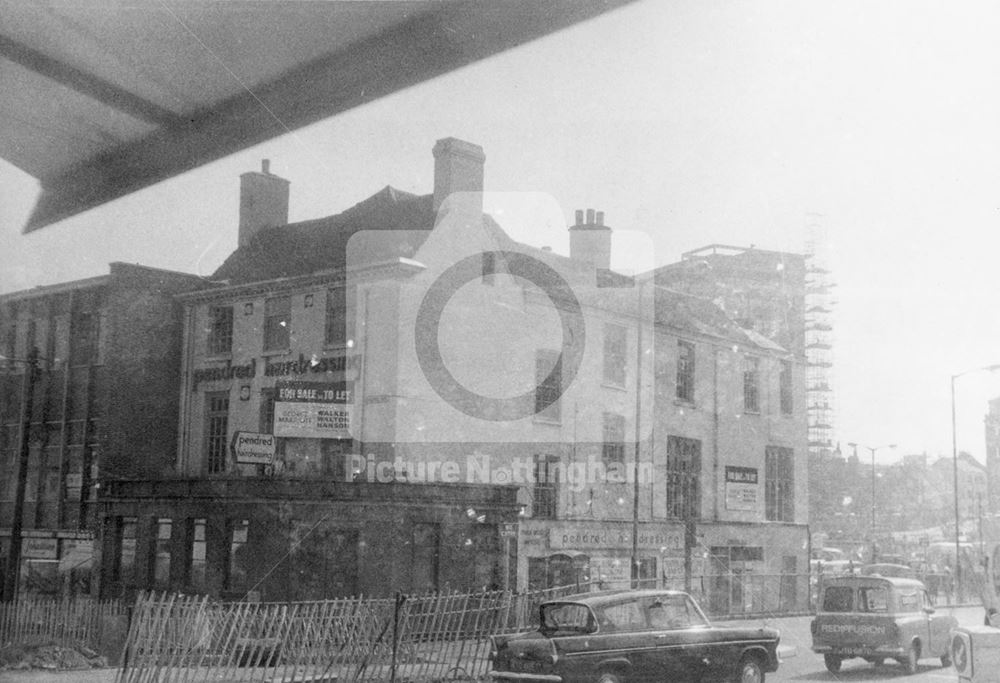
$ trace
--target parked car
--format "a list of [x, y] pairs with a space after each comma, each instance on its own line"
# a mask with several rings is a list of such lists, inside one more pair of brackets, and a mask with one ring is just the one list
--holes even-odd
[[615, 683], [653, 681], [735, 681], [739, 683], [763, 683], [766, 673], [777, 671], [779, 632], [770, 628], [726, 628], [713, 626], [692, 598], [684, 592], [664, 590], [640, 590], [615, 593], [574, 596], [542, 603], [539, 609], [540, 626], [536, 631], [509, 636], [494, 636], [492, 644], [490, 677], [500, 681]]
[[856, 575], [833, 578], [824, 581], [816, 615], [811, 624], [812, 650], [823, 655], [826, 668], [831, 672], [838, 672], [844, 659], [859, 657], [879, 666], [887, 659], [895, 659], [905, 667], [908, 673], [916, 673], [919, 658], [939, 657], [943, 666], [950, 666], [949, 633], [958, 623], [954, 617], [936, 612], [924, 584], [917, 580], [904, 578]]
[[876, 563], [863, 566], [859, 574], [866, 575], [878, 575], [888, 577], [909, 578], [913, 579], [917, 578], [917, 574], [915, 570], [907, 565], [888, 563]]

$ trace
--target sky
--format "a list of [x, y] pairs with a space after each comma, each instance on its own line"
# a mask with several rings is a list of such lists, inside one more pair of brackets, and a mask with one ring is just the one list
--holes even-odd
[[336, 214], [388, 185], [422, 195], [432, 191], [434, 141], [452, 135], [484, 146], [488, 205], [516, 239], [566, 253], [574, 209], [596, 208], [616, 232], [614, 266], [633, 271], [679, 260], [683, 252], [714, 243], [801, 252], [807, 247], [806, 215], [821, 214], [819, 243], [836, 283], [835, 339], [837, 439], [871, 446], [898, 445], [878, 452], [886, 463], [908, 453], [951, 455], [951, 376], [973, 370], [956, 380], [957, 446], [984, 460], [983, 418], [988, 398], [1000, 395], [1000, 374], [974, 370], [1000, 362], [1000, 318], [997, 314], [1000, 193], [1000, 40], [1000, 4], [851, 0], [842, 2], [643, 0], [627, 7], [239, 153], [31, 234], [20, 234], [39, 191], [35, 180], [0, 160], [0, 293], [107, 273], [109, 262], [120, 261], [209, 275], [236, 246], [239, 175], [271, 159], [271, 171], [291, 181], [290, 221]]

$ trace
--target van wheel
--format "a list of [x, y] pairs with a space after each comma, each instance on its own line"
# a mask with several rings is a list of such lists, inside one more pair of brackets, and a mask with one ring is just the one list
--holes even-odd
[[604, 671], [600, 673], [596, 683], [623, 683], [622, 677], [618, 674], [614, 672], [610, 671]]
[[917, 673], [919, 656], [919, 646], [914, 642], [910, 647], [906, 657], [902, 662], [907, 674], [911, 675]]
[[842, 662], [841, 658], [835, 655], [825, 654], [824, 657], [824, 662], [828, 671], [832, 673], [836, 673], [840, 671]]

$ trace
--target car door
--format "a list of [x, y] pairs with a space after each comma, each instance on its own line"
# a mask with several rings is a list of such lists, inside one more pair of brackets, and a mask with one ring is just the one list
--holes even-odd
[[709, 646], [710, 634], [705, 631], [700, 615], [693, 614], [687, 596], [679, 595], [657, 596], [646, 605], [646, 612], [655, 646], [652, 658], [657, 672], [657, 681], [699, 681], [705, 672], [708, 659], [705, 651]]

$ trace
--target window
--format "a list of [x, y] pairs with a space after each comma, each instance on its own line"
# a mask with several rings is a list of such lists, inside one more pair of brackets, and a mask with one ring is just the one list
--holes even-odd
[[206, 587], [206, 552], [207, 548], [206, 535], [206, 519], [202, 518], [187, 519], [187, 558], [185, 583], [196, 591], [204, 591]]
[[744, 411], [756, 413], [760, 411], [759, 392], [759, 359], [752, 356], [747, 356], [744, 358], [743, 375], [744, 397]]
[[233, 308], [229, 306], [211, 306], [208, 311], [208, 324], [207, 353], [211, 355], [231, 353], [233, 334]]
[[152, 542], [150, 546], [151, 553], [150, 558], [150, 572], [153, 588], [157, 590], [167, 590], [170, 586], [170, 565], [171, 555], [170, 548], [172, 532], [172, 520], [168, 518], [154, 518], [152, 522]]
[[830, 586], [825, 589], [823, 599], [822, 611], [827, 612], [849, 612], [853, 611], [854, 603], [854, 588], [847, 586]]
[[667, 513], [670, 517], [687, 520], [700, 518], [701, 440], [669, 435], [667, 441], [667, 461], [666, 472], [667, 486], [666, 495]]
[[676, 399], [694, 403], [695, 357], [695, 344], [683, 341], [678, 341], [678, 352], [676, 386]]
[[89, 365], [97, 362], [98, 353], [99, 327], [100, 317], [94, 312], [78, 312], [73, 315], [71, 323], [71, 341], [70, 362], [71, 366]]
[[604, 324], [604, 383], [614, 386], [623, 387], [625, 383], [626, 345], [627, 331], [625, 327], [613, 324]]
[[291, 314], [291, 299], [287, 296], [270, 298], [265, 301], [264, 340], [263, 351], [285, 350], [289, 348], [290, 342]]
[[346, 348], [354, 348], [354, 341], [355, 327], [350, 300], [353, 290], [346, 287], [340, 287], [327, 291], [325, 345]]
[[226, 564], [225, 589], [229, 591], [245, 591], [247, 576], [247, 566], [250, 560], [246, 550], [248, 539], [249, 520], [243, 519], [229, 520], [229, 547], [228, 560]]
[[535, 412], [536, 416], [544, 420], [555, 422], [559, 422], [561, 417], [560, 404], [560, 397], [562, 389], [561, 360], [558, 352], [539, 349], [536, 353], [536, 371]]
[[792, 388], [792, 365], [790, 361], [781, 361], [780, 365], [779, 380], [780, 408], [783, 415], [792, 415], [794, 406]]
[[532, 514], [533, 518], [550, 519], [557, 519], [557, 511], [558, 475], [559, 460], [558, 456], [550, 455], [535, 455], [533, 489], [532, 494]]
[[614, 463], [625, 463], [625, 417], [619, 414], [604, 412], [603, 417], [603, 436], [602, 457], [605, 464]]
[[229, 391], [224, 392], [210, 392], [205, 394], [206, 415], [205, 428], [205, 442], [206, 464], [208, 473], [212, 474], [225, 472], [227, 457], [228, 419], [229, 405]]
[[785, 447], [767, 446], [765, 453], [765, 519], [771, 521], [794, 521], [794, 483], [793, 450]]
[[114, 570], [116, 580], [124, 587], [134, 585], [135, 575], [136, 533], [138, 520], [134, 517], [118, 517], [116, 528], [118, 557]]

